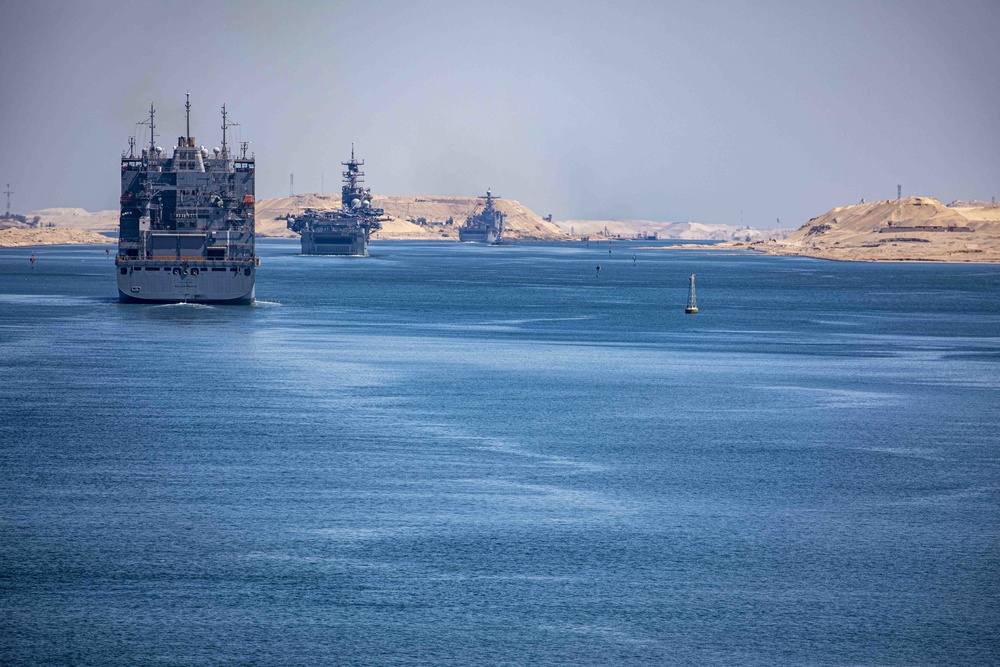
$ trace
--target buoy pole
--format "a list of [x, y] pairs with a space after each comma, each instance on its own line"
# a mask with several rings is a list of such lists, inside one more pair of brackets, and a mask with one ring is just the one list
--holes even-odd
[[689, 290], [689, 299], [688, 304], [685, 310], [686, 314], [698, 314], [698, 308], [696, 304], [695, 285], [695, 274], [691, 273], [689, 280], [690, 287]]

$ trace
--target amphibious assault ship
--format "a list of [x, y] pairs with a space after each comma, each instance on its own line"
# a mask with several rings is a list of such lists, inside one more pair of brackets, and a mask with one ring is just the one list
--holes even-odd
[[353, 144], [350, 161], [340, 163], [347, 168], [343, 173], [342, 208], [338, 211], [318, 211], [307, 208], [302, 215], [287, 218], [287, 227], [301, 235], [301, 253], [308, 254], [367, 256], [371, 233], [381, 229], [384, 209], [371, 207], [371, 190], [363, 187], [365, 173], [359, 169], [365, 161], [355, 159]]
[[486, 195], [478, 198], [486, 200], [483, 210], [468, 217], [463, 226], [459, 228], [459, 241], [478, 242], [494, 245], [502, 243], [502, 238], [505, 228], [505, 214], [496, 209], [493, 204], [497, 197], [492, 196], [491, 191], [487, 190]]
[[175, 303], [179, 302], [245, 304], [253, 302], [256, 269], [260, 264], [255, 252], [254, 208], [255, 160], [247, 151], [249, 142], [241, 142], [238, 155], [231, 155], [226, 131], [237, 124], [228, 121], [226, 107], [222, 107], [222, 145], [210, 152], [203, 146], [197, 146], [190, 132], [190, 96], [185, 102], [186, 136], [180, 136], [170, 156], [155, 144], [155, 111], [151, 103], [149, 113], [150, 143], [137, 154], [135, 138], [130, 136], [129, 149], [122, 154], [119, 245], [116, 261], [119, 298], [126, 302]]

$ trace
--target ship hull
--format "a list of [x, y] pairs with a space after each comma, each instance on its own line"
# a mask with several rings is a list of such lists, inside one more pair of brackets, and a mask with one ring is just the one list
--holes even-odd
[[480, 231], [482, 230], [470, 230], [459, 228], [459, 240], [462, 242], [473, 242], [489, 244], [496, 244], [498, 239], [497, 234], [492, 230]]
[[301, 253], [308, 255], [326, 255], [359, 256], [363, 257], [368, 255], [368, 242], [365, 234], [362, 230], [339, 233], [317, 233], [307, 230], [302, 233], [301, 240]]
[[255, 294], [255, 276], [256, 270], [254, 266], [210, 266], [194, 267], [187, 265], [147, 265], [134, 263], [128, 266], [120, 266], [118, 270], [118, 282], [119, 300], [124, 303], [191, 303], [245, 305], [253, 303]]

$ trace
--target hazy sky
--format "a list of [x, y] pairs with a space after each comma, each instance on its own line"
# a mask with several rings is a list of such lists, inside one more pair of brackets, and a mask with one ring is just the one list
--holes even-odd
[[258, 159], [257, 198], [287, 196], [292, 172], [296, 192], [339, 191], [340, 166], [354, 142], [376, 193], [466, 195], [492, 191], [559, 218], [627, 218], [739, 223], [767, 227], [777, 218], [794, 227], [836, 205], [895, 196], [897, 182], [909, 193], [951, 199], [1000, 196], [1000, 2], [547, 2], [525, 2], [5, 2], [0, 22], [0, 184], [11, 182], [15, 212], [62, 205], [115, 209], [119, 192], [119, 156], [152, 100], [157, 109], [158, 143], [169, 150], [183, 132], [183, 93], [191, 91], [193, 136], [210, 149], [221, 141], [219, 108], [224, 102]]

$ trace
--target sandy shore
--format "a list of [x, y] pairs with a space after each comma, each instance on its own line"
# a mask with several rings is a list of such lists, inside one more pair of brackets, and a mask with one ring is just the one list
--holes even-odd
[[116, 240], [95, 232], [77, 229], [53, 228], [30, 229], [14, 228], [0, 230], [0, 248], [53, 245], [80, 244], [102, 244], [112, 246], [116, 244]]
[[[655, 232], [675, 234], [694, 240], [731, 239], [721, 243], [705, 244], [691, 243], [637, 249], [678, 250], [748, 250], [775, 256], [799, 256], [840, 261], [915, 261], [1000, 263], [1000, 208], [980, 202], [956, 202], [948, 207], [929, 197], [912, 197], [899, 200], [885, 200], [835, 208], [813, 219], [784, 239], [761, 238], [758, 231], [748, 237], [747, 231], [689, 223], [670, 223], [673, 227], [656, 228]], [[392, 216], [372, 240], [457, 240], [458, 227], [481, 201], [474, 197], [458, 197], [373, 196], [373, 202]], [[117, 211], [88, 212], [79, 208], [42, 209], [30, 215], [56, 227], [0, 229], [0, 247], [66, 244], [114, 244], [116, 240], [94, 232], [115, 227]], [[332, 209], [339, 207], [339, 196], [306, 194], [282, 199], [261, 200], [257, 204], [257, 232], [260, 237], [298, 238], [286, 228], [283, 217], [309, 208]], [[555, 240], [578, 241], [556, 225], [544, 220], [514, 200], [503, 200], [497, 205], [508, 214], [508, 240]], [[615, 226], [615, 232], [635, 231], [623, 221], [580, 221], [571, 221], [574, 232]], [[435, 224], [416, 224], [419, 217]], [[453, 225], [442, 224], [451, 217]], [[591, 239], [598, 243], [607, 239]]]
[[910, 197], [899, 200], [885, 200], [836, 208], [811, 220], [786, 239], [751, 242], [732, 242], [720, 245], [732, 249], [747, 249], [778, 256], [802, 256], [841, 261], [906, 261], [1000, 263], [1000, 208], [947, 206], [935, 199], [927, 197]]

